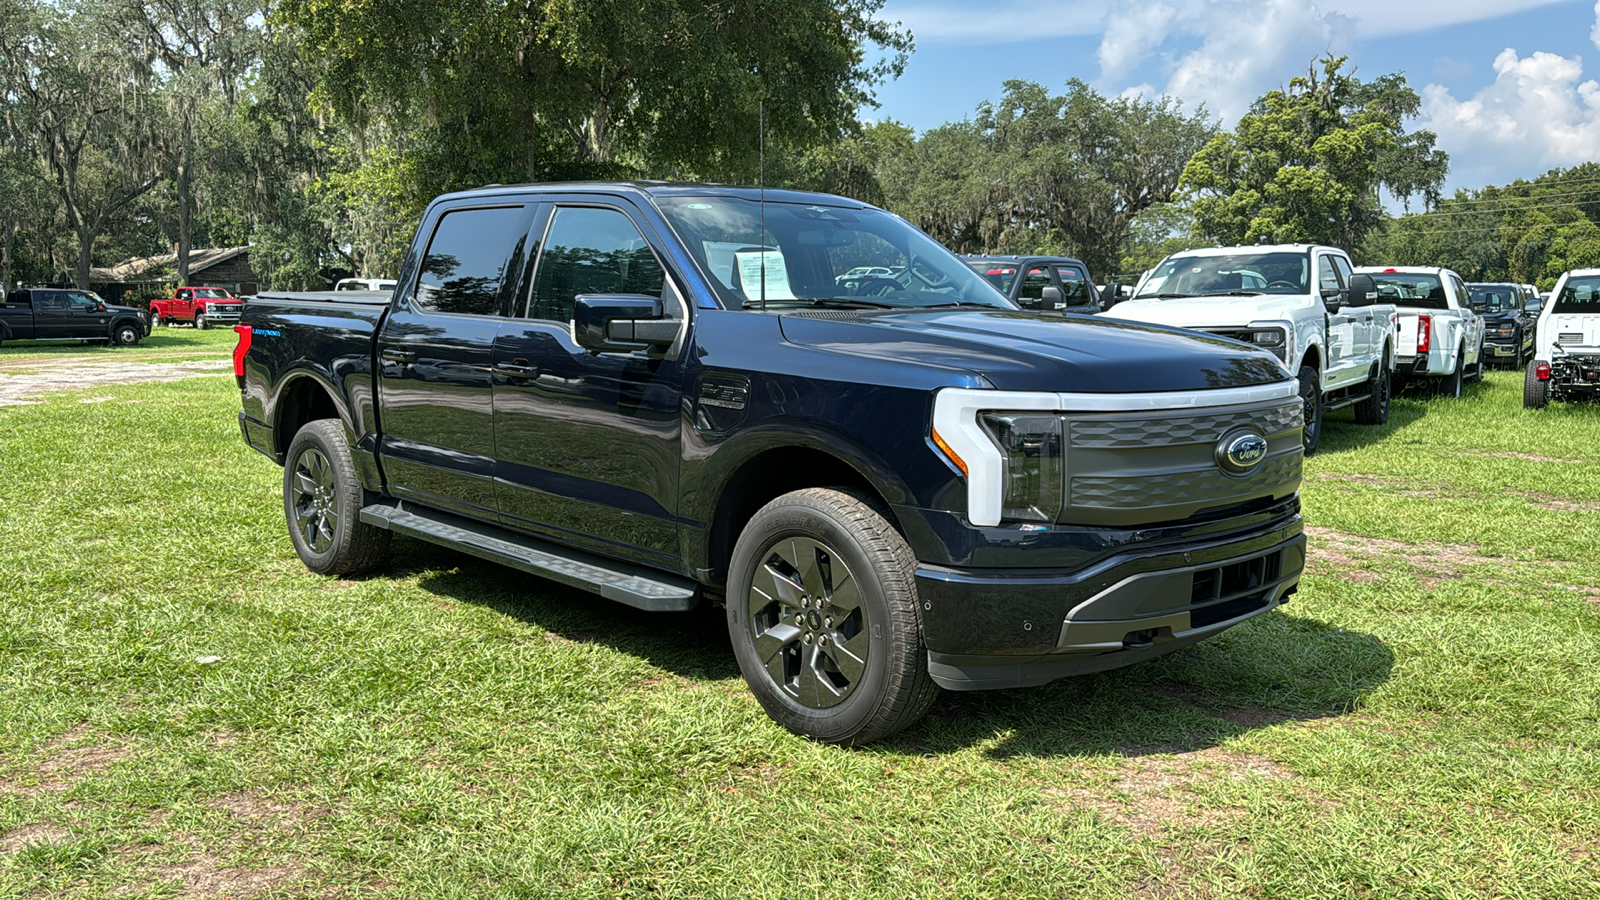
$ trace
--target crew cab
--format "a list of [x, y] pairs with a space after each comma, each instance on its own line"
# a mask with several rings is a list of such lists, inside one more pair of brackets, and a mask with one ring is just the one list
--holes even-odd
[[1593, 399], [1600, 391], [1600, 269], [1581, 269], [1564, 272], [1539, 314], [1536, 326], [1535, 357], [1525, 369], [1524, 405], [1529, 408], [1542, 408], [1551, 400]]
[[1071, 257], [970, 255], [964, 258], [969, 266], [1022, 308], [1029, 310], [1086, 313], [1100, 312], [1099, 298], [1085, 264]]
[[1395, 308], [1378, 302], [1370, 278], [1357, 277], [1346, 252], [1327, 246], [1290, 244], [1286, 245], [1197, 249], [1173, 254], [1143, 275], [1131, 299], [1117, 304], [1106, 316], [1190, 328], [1236, 339], [1270, 351], [1297, 378], [1304, 407], [1304, 450], [1309, 455], [1318, 447], [1325, 412], [1353, 405], [1358, 424], [1381, 425], [1388, 421], [1396, 349]]
[[114, 345], [129, 346], [139, 343], [146, 333], [142, 312], [132, 307], [106, 304], [97, 294], [85, 290], [48, 288], [26, 288], [13, 291], [0, 304], [0, 343], [9, 340], [62, 341], [104, 341]]
[[233, 324], [238, 322], [243, 303], [224, 288], [197, 286], [188, 286], [175, 289], [172, 297], [152, 300], [150, 304], [150, 327], [170, 326], [186, 322], [193, 324], [198, 329], [207, 329], [213, 324]]
[[1473, 310], [1481, 315], [1484, 325], [1484, 361], [1505, 361], [1511, 368], [1522, 368], [1534, 355], [1537, 292], [1529, 285], [1512, 283], [1468, 283], [1466, 287]]
[[1437, 395], [1460, 397], [1464, 382], [1483, 379], [1485, 328], [1482, 318], [1472, 309], [1469, 291], [1460, 277], [1450, 269], [1434, 267], [1369, 267], [1356, 270], [1373, 278], [1381, 300], [1393, 303], [1397, 308], [1398, 350], [1397, 375], [1401, 381], [1427, 380]]
[[[659, 183], [591, 183], [487, 188], [441, 196], [426, 209], [393, 295], [262, 293], [247, 306], [234, 356], [244, 441], [284, 467], [282, 498], [291, 541], [303, 564], [322, 574], [347, 574], [380, 565], [393, 533], [433, 542], [650, 611], [685, 611], [703, 600], [723, 605], [733, 651], [752, 691], [775, 721], [812, 738], [849, 744], [884, 737], [916, 721], [938, 690], [1022, 687], [1135, 663], [1190, 645], [1276, 607], [1295, 591], [1303, 568], [1301, 406], [1295, 382], [1272, 353], [1234, 341], [1160, 326], [1026, 313], [935, 241], [897, 216], [847, 198], [805, 192]], [[837, 280], [858, 265], [889, 270], [886, 276]]]

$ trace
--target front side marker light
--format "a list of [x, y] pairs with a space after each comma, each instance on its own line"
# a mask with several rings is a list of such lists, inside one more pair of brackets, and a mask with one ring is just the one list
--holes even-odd
[[969, 476], [969, 469], [967, 463], [949, 445], [940, 435], [936, 429], [931, 429], [931, 438], [936, 447], [945, 455], [948, 460], [960, 470], [963, 476]]

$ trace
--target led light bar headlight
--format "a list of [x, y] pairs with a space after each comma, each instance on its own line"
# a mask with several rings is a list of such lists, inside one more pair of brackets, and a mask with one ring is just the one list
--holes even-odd
[[1061, 416], [1034, 413], [986, 412], [977, 417], [985, 431], [1001, 451], [1003, 463], [1001, 518], [1040, 522], [1054, 522], [1060, 513], [1062, 502], [1064, 463]]

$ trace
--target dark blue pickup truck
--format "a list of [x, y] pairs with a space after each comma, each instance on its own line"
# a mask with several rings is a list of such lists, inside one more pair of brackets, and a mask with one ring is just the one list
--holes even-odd
[[941, 687], [959, 690], [1028, 686], [1141, 661], [1199, 641], [1282, 603], [1296, 589], [1305, 558], [1299, 503], [1302, 406], [1294, 380], [1273, 355], [1234, 341], [1157, 326], [1022, 311], [947, 250], [896, 215], [837, 196], [705, 185], [600, 183], [495, 187], [442, 196], [427, 209], [393, 295], [265, 294], [247, 302], [235, 357], [244, 440], [285, 467], [282, 498], [293, 545], [310, 569], [344, 574], [379, 565], [394, 532], [442, 544], [649, 610], [686, 610], [703, 599], [725, 605], [733, 648], [751, 689], [774, 719], [798, 733], [843, 744], [879, 739], [916, 721]]

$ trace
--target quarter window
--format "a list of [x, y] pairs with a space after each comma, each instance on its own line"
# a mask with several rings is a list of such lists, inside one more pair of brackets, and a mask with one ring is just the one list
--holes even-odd
[[630, 218], [618, 210], [592, 207], [558, 207], [553, 215], [538, 262], [527, 312], [529, 318], [565, 322], [572, 321], [575, 297], [588, 294], [636, 294], [662, 296], [666, 275], [656, 256]]
[[445, 214], [436, 227], [422, 262], [414, 303], [419, 309], [444, 313], [494, 315], [500, 312], [499, 297], [512, 255], [524, 238], [526, 231], [525, 210], [521, 207], [454, 210]]

